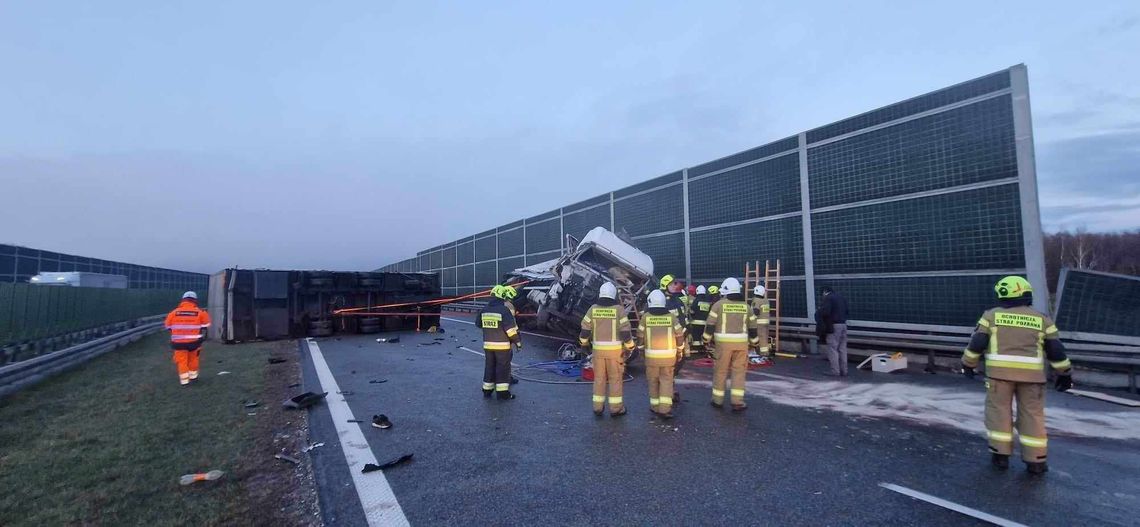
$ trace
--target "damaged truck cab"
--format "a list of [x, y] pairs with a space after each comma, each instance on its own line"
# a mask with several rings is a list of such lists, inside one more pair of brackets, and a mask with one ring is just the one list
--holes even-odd
[[577, 337], [583, 315], [595, 303], [600, 286], [609, 280], [618, 288], [618, 300], [628, 313], [635, 326], [637, 314], [643, 311], [645, 296], [655, 283], [652, 258], [615, 234], [602, 227], [596, 227], [590, 231], [572, 248], [559, 258], [515, 270], [507, 275], [508, 283], [526, 282], [515, 303], [520, 311], [535, 313], [534, 317], [521, 320], [524, 327]]

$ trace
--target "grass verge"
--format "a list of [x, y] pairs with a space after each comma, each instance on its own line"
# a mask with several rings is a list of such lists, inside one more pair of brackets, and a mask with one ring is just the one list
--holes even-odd
[[[305, 456], [296, 454], [297, 445], [307, 437], [306, 412], [284, 412], [279, 403], [294, 391], [287, 386], [300, 380], [296, 343], [289, 341], [225, 346], [208, 342], [202, 353], [200, 381], [188, 387], [180, 386], [165, 335], [158, 334], [102, 356], [70, 372], [0, 400], [0, 525], [233, 525], [319, 525], [310, 465]], [[183, 487], [177, 483], [180, 476], [214, 469], [226, 471], [223, 479]], [[272, 459], [283, 447], [304, 461], [298, 466]], [[251, 410], [242, 406], [245, 400], [258, 400], [262, 405]], [[269, 365], [269, 356], [285, 358], [288, 363]]]

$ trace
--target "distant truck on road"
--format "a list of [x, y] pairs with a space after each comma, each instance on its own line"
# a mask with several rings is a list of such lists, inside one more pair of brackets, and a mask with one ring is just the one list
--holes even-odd
[[42, 272], [30, 278], [29, 283], [34, 285], [51, 286], [86, 287], [101, 288], [128, 289], [128, 276], [85, 272]]

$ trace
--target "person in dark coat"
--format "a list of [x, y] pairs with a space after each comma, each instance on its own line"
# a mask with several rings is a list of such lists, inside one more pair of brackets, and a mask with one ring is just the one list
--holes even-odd
[[846, 299], [830, 286], [823, 286], [821, 303], [816, 313], [817, 333], [822, 342], [826, 343], [828, 359], [830, 364], [830, 371], [824, 374], [831, 376], [848, 376], [847, 349], [847, 328], [848, 306]]

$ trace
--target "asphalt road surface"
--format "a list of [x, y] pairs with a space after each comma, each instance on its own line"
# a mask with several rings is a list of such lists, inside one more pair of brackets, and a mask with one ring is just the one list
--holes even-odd
[[[1029, 476], [1016, 457], [1009, 472], [993, 471], [982, 434], [982, 383], [947, 374], [929, 376], [917, 370], [889, 375], [852, 370], [850, 381], [821, 377], [825, 363], [813, 358], [791, 359], [749, 374], [748, 411], [739, 414], [709, 406], [711, 369], [687, 366], [677, 384], [682, 400], [671, 422], [653, 420], [639, 360], [630, 368], [635, 378], [625, 384], [626, 417], [593, 416], [590, 385], [521, 383], [513, 387], [519, 398], [509, 402], [481, 397], [481, 340], [467, 315], [447, 315], [444, 334], [402, 333], [398, 344], [375, 342], [395, 334], [314, 339], [342, 394], [329, 393], [328, 402], [312, 409], [311, 440], [326, 445], [312, 451], [323, 517], [328, 525], [367, 525], [406, 521], [413, 525], [972, 525], [986, 522], [882, 487], [889, 483], [1011, 521], [1031, 525], [1138, 525], [1140, 506], [1140, 410], [1049, 392], [1050, 472], [1043, 477]], [[386, 470], [357, 476], [368, 487], [359, 493], [344, 452], [355, 448], [382, 461], [410, 452], [414, 460]], [[513, 359], [518, 366], [554, 359], [560, 340], [524, 333], [525, 350]], [[309, 342], [301, 341], [305, 390], [322, 391]], [[377, 517], [376, 486], [385, 480], [400, 507]], [[334, 422], [335, 407], [345, 404], [362, 424]], [[394, 427], [383, 431], [368, 425], [373, 414], [389, 416]], [[352, 444], [345, 427], [359, 426], [368, 445]], [[555, 380], [573, 380], [524, 369], [526, 376]]]

